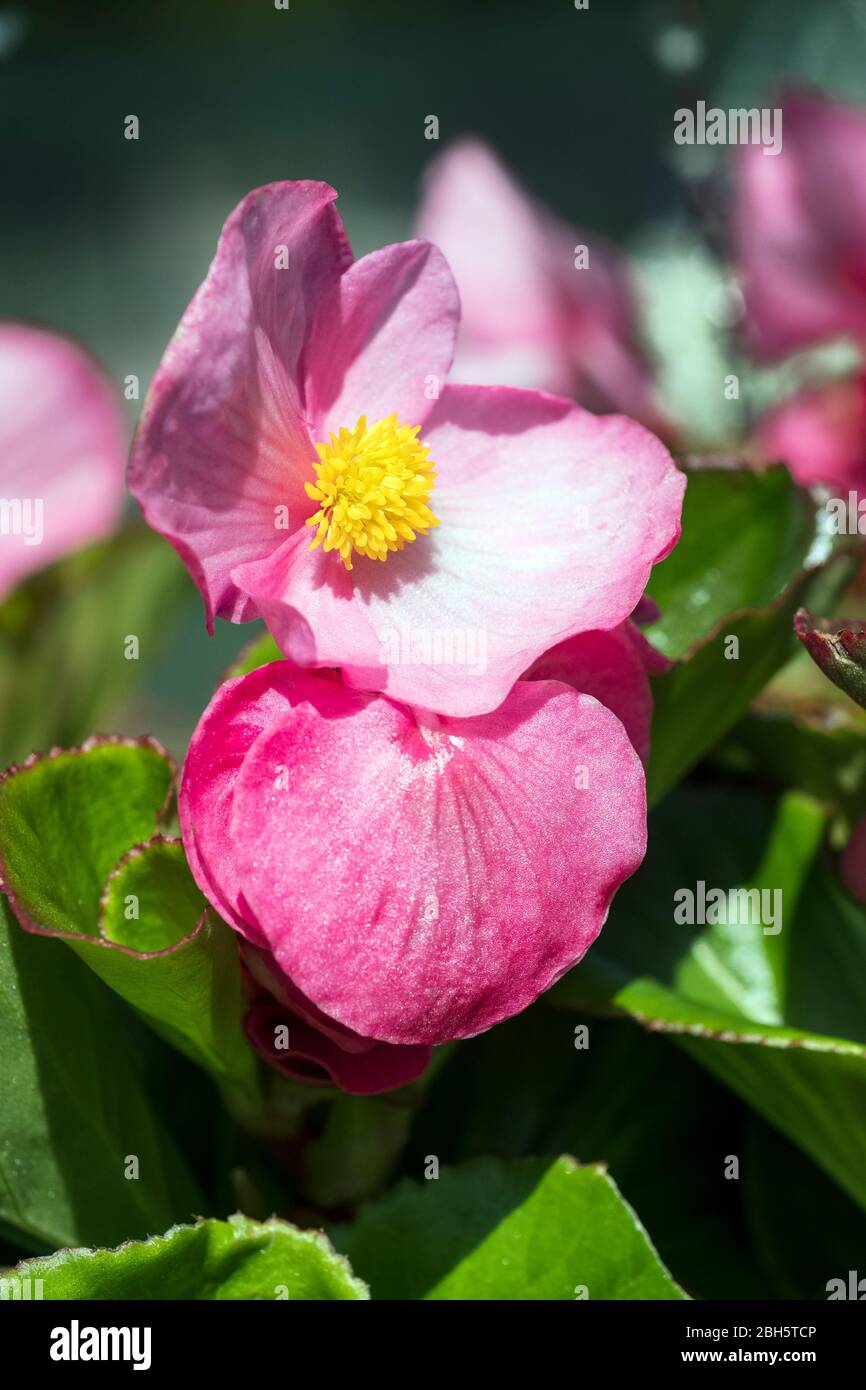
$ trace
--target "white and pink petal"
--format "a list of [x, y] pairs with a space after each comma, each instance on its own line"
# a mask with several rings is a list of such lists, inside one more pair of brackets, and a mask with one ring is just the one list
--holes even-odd
[[442, 253], [425, 241], [413, 241], [384, 247], [354, 263], [331, 288], [316, 308], [305, 352], [307, 413], [318, 442], [344, 427], [351, 430], [362, 415], [371, 424], [394, 413], [408, 426], [421, 426], [447, 376], [453, 357], [460, 307], [454, 280]]

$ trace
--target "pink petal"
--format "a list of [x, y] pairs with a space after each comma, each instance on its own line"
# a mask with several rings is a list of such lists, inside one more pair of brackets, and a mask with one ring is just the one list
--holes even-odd
[[[196, 735], [201, 757], [183, 773], [187, 811], [206, 802], [210, 770], [223, 767], [222, 742], [234, 743], [234, 728], [225, 729], [222, 710], [265, 704], [280, 713], [250, 746], [234, 786], [229, 823], [195, 823], [197, 851], [209, 870], [223, 862], [227, 837], [242, 898], [284, 974], [319, 1010], [360, 1035], [397, 1044], [430, 1044], [472, 1035], [523, 1009], [581, 957], [601, 929], [614, 891], [641, 861], [645, 846], [645, 797], [642, 767], [618, 719], [596, 701], [556, 682], [520, 682], [499, 711], [482, 718], [419, 726], [409, 709], [297, 672], [281, 661], [244, 678], [213, 702]], [[250, 709], [249, 724], [260, 728], [263, 714]]]
[[241, 622], [256, 615], [248, 599], [236, 590], [229, 576], [236, 565], [268, 553], [310, 513], [302, 482], [312, 476], [313, 445], [305, 422], [300, 360], [317, 300], [333, 286], [352, 257], [334, 202], [335, 191], [323, 183], [275, 183], [250, 193], [225, 222], [213, 263], [162, 359], [145, 404], [130, 463], [129, 484], [151, 526], [166, 536], [179, 552], [203, 594], [211, 627], [215, 613]]
[[0, 598], [30, 573], [55, 561], [68, 552], [107, 535], [118, 521], [124, 494], [124, 469], [128, 432], [118, 394], [109, 379], [75, 343], [50, 332], [16, 323], [0, 323], [0, 493], [5, 507], [0, 535]]
[[[454, 272], [460, 292], [462, 309], [458, 357], [453, 379], [465, 382], [533, 387], [565, 395], [576, 394], [583, 403], [599, 409], [615, 409], [657, 423], [650, 395], [648, 367], [636, 341], [636, 311], [625, 262], [603, 242], [563, 225], [525, 194], [488, 147], [471, 139], [453, 145], [431, 165], [419, 218], [420, 233], [443, 250]], [[574, 262], [578, 245], [588, 247], [589, 265], [578, 270]]]
[[783, 461], [797, 481], [806, 486], [821, 482], [837, 489], [845, 495], [850, 490], [866, 492], [866, 377], [860, 375], [805, 389], [768, 412], [758, 424], [758, 446], [763, 459], [770, 462]]
[[353, 687], [384, 690], [393, 698], [451, 715], [477, 715], [497, 707], [519, 676], [547, 649], [580, 631], [618, 626], [639, 602], [652, 565], [666, 555], [677, 539], [685, 480], [662, 445], [640, 425], [620, 417], [598, 418], [568, 403], [536, 393], [505, 389], [446, 387], [422, 434], [439, 469], [432, 501], [442, 525], [381, 564], [361, 559], [349, 575], [332, 553], [312, 552], [296, 537], [265, 560], [236, 569], [234, 578], [264, 616], [282, 650], [299, 664], [338, 666]]
[[635, 749], [645, 764], [648, 760], [652, 717], [652, 700], [642, 646], [649, 646], [629, 621], [612, 630], [586, 632], [565, 641], [542, 655], [525, 675], [527, 680], [557, 680], [597, 699], [615, 714], [624, 726]]
[[[251, 1042], [266, 1060], [292, 1080], [308, 1084], [326, 1085], [332, 1083], [350, 1094], [374, 1094], [404, 1085], [420, 1076], [430, 1062], [431, 1050], [428, 1046], [399, 1046], [362, 1037], [327, 1017], [299, 992], [274, 964], [270, 953], [245, 945], [242, 954], [249, 971], [253, 996], [245, 1026]], [[276, 1033], [281, 1027], [289, 1034], [284, 1046], [285, 1034]]]
[[766, 155], [758, 144], [739, 147], [735, 168], [737, 179], [734, 237], [748, 313], [746, 328], [749, 347], [761, 356], [776, 357], [803, 346], [846, 333], [866, 334], [866, 112], [801, 92], [784, 100], [782, 149], [777, 155]]
[[395, 412], [403, 423], [421, 425], [451, 366], [460, 308], [454, 280], [441, 252], [424, 241], [414, 241], [383, 248], [354, 263], [321, 302], [315, 316], [306, 353], [308, 414], [319, 441], [344, 426], [351, 429], [362, 415], [370, 424]]

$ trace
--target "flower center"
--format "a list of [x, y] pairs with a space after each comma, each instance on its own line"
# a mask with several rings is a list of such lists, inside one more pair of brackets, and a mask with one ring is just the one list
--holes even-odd
[[318, 528], [310, 550], [322, 544], [325, 551], [338, 550], [347, 571], [352, 569], [352, 552], [385, 562], [389, 551], [396, 551], [440, 523], [427, 504], [437, 475], [427, 447], [417, 438], [419, 427], [406, 426], [393, 414], [368, 426], [363, 415], [352, 430], [342, 428], [325, 443], [315, 444], [320, 461], [313, 465], [317, 481], [304, 483], [307, 495], [320, 504], [319, 510], [307, 519], [306, 524]]

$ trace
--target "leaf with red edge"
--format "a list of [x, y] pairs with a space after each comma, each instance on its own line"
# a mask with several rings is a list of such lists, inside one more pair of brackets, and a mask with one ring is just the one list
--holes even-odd
[[192, 880], [180, 841], [155, 833], [172, 799], [175, 769], [168, 755], [154, 739], [94, 738], [78, 749], [57, 751], [8, 770], [0, 781], [0, 868], [4, 890], [21, 925], [30, 932], [62, 938], [119, 995], [134, 1007], [159, 1033], [228, 1088], [236, 1107], [254, 1108], [258, 1093], [258, 1066], [243, 1032], [245, 1002], [234, 934], [208, 907]]
[[807, 608], [802, 608], [795, 614], [794, 627], [795, 634], [816, 664], [830, 680], [860, 706], [866, 708], [866, 621], [814, 617]]

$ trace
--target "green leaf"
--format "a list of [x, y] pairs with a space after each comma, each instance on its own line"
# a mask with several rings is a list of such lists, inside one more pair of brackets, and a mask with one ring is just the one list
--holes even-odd
[[742, 720], [728, 733], [713, 757], [723, 767], [748, 776], [753, 783], [777, 786], [780, 790], [799, 789], [839, 812], [850, 828], [866, 811], [866, 710], [860, 708], [834, 684], [828, 681], [801, 646], [792, 659], [775, 677]]
[[671, 554], [653, 570], [647, 591], [661, 610], [660, 619], [646, 628], [647, 637], [671, 660], [682, 659], [724, 619], [745, 609], [764, 609], [773, 604], [804, 565], [815, 536], [815, 508], [806, 495], [797, 488], [784, 468], [774, 467], [762, 472], [729, 468], [707, 468], [690, 471], [682, 516], [682, 536]]
[[158, 835], [141, 844], [134, 845], [119, 861], [107, 879], [102, 898], [100, 914], [100, 933], [106, 940], [138, 952], [156, 952], [170, 948], [194, 933], [207, 904], [190, 873], [181, 840]]
[[837, 808], [850, 826], [866, 813], [866, 729], [828, 719], [823, 711], [789, 713], [764, 706], [762, 701], [733, 729], [716, 755], [722, 765], [784, 790], [800, 788], [809, 795]]
[[321, 1233], [303, 1230], [275, 1218], [259, 1223], [238, 1214], [225, 1221], [209, 1220], [174, 1227], [163, 1235], [138, 1243], [129, 1242], [113, 1250], [65, 1249], [51, 1256], [26, 1261], [13, 1272], [18, 1279], [42, 1280], [42, 1298], [50, 1300], [247, 1300], [360, 1301], [370, 1297], [367, 1289]]
[[709, 468], [691, 471], [684, 505], [682, 538], [669, 557], [654, 570], [647, 591], [662, 611], [659, 619], [645, 629], [648, 639], [675, 664], [670, 671], [652, 678], [654, 708], [648, 794], [652, 805], [720, 739], [793, 652], [792, 617], [816, 582], [816, 567], [834, 556], [833, 542], [821, 532], [822, 520], [809, 496], [796, 487], [784, 467], [761, 471]]
[[[728, 620], [723, 631], [706, 639], [688, 658], [665, 674], [651, 677], [653, 708], [651, 751], [647, 775], [648, 804], [653, 807], [704, 756], [742, 715], [778, 669], [785, 664], [793, 649], [792, 620], [809, 580], [803, 576], [779, 604], [762, 613], [745, 613]], [[737, 659], [727, 659], [726, 650], [737, 650]], [[736, 638], [737, 648], [729, 648], [728, 641]]]
[[724, 1155], [740, 1152], [739, 1139], [749, 1109], [666, 1038], [649, 1035], [632, 1021], [571, 1015], [540, 1003], [485, 1034], [460, 1045], [432, 1085], [430, 1096], [416, 1123], [404, 1172], [421, 1176], [431, 1152], [451, 1164], [493, 1153], [504, 1158], [572, 1153], [580, 1162], [603, 1158], [624, 1198], [639, 1212], [666, 1267], [691, 1294], [704, 1298], [756, 1298], [773, 1296], [774, 1288], [761, 1275], [751, 1245], [738, 1182], [726, 1181]]
[[581, 1167], [568, 1157], [553, 1160], [482, 1160], [442, 1171], [437, 1179], [419, 1183], [405, 1181], [380, 1201], [363, 1209], [353, 1226], [338, 1228], [333, 1237], [378, 1299], [511, 1300], [629, 1299], [676, 1300], [686, 1297], [661, 1264], [642, 1225], [601, 1165]]
[[[622, 1010], [650, 1029], [666, 1032], [717, 1077], [814, 1158], [857, 1202], [866, 1207], [866, 910], [843, 892], [821, 847], [823, 812], [805, 797], [794, 794], [784, 799], [775, 822], [767, 802], [755, 795], [683, 788], [652, 816], [650, 831], [653, 851], [638, 874], [619, 892], [603, 934], [582, 963], [547, 995], [552, 1004]], [[745, 899], [729, 899], [731, 923], [679, 925], [674, 916], [685, 888], [697, 895], [701, 885], [726, 892], [757, 888], [781, 894], [781, 931], [771, 921], [779, 902], [771, 896], [746, 920]]]
[[140, 956], [126, 949], [111, 949], [111, 944], [79, 938], [68, 943], [107, 985], [136, 1009], [158, 1034], [204, 1068], [227, 1089], [226, 1096], [236, 1113], [251, 1123], [259, 1090], [259, 1076], [256, 1058], [243, 1032], [243, 1018], [246, 1010], [238, 962], [237, 947], [233, 932], [211, 912], [202, 915], [192, 935], [161, 952]]
[[[137, 1041], [130, 1016], [86, 967], [59, 943], [21, 931], [0, 898], [0, 1183], [0, 1226], [15, 1242], [48, 1249], [81, 1242], [110, 1244], [126, 1238], [143, 1236], [202, 1210], [204, 1198], [160, 1120], [141, 1078]], [[125, 1176], [129, 1155], [138, 1158], [139, 1178]]]
[[[108, 541], [75, 554], [29, 580], [0, 607], [0, 766], [27, 756], [36, 748], [69, 747], [81, 741], [92, 729], [115, 729], [123, 706], [145, 671], [154, 665], [185, 601], [194, 603], [194, 589], [180, 559], [161, 537], [140, 524], [129, 525]], [[127, 642], [131, 636], [138, 642], [135, 655]]]
[[171, 794], [175, 770], [166, 753], [154, 740], [93, 740], [76, 750], [56, 752], [8, 771], [0, 781], [0, 853], [5, 887], [24, 914], [46, 931], [95, 936], [98, 930], [99, 905], [106, 879], [122, 856], [135, 844], [150, 838]]
[[8, 772], [0, 782], [0, 851], [5, 887], [24, 928], [59, 936], [118, 994], [132, 1005], [162, 1037], [212, 1073], [238, 1113], [256, 1112], [259, 1065], [242, 1029], [245, 1004], [234, 933], [206, 907], [188, 871], [180, 842], [151, 836], [171, 793], [175, 768], [155, 741], [94, 740], [77, 750], [57, 753]]

